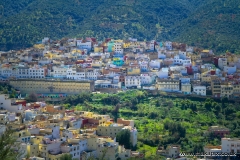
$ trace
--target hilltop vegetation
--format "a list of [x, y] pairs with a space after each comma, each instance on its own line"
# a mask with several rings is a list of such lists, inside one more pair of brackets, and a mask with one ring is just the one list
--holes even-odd
[[[30, 46], [46, 36], [56, 39], [68, 36], [71, 37], [80, 37], [93, 36], [101, 39], [105, 37], [124, 38], [135, 37], [141, 40], [149, 40], [153, 39], [162, 40], [175, 40], [181, 42], [186, 42], [192, 45], [196, 45], [207, 48], [212, 48], [219, 52], [224, 52], [228, 49], [233, 52], [239, 51], [239, 32], [238, 28], [240, 20], [239, 9], [240, 2], [236, 0], [204, 0], [200, 1], [196, 0], [163, 0], [159, 1], [153, 0], [144, 0], [140, 1], [134, 0], [118, 0], [114, 1], [106, 0], [69, 0], [65, 1], [61, 0], [24, 0], [14, 1], [6, 0], [0, 2], [0, 49], [9, 49]], [[234, 18], [226, 18], [231, 16]]]
[[191, 15], [180, 23], [173, 27], [170, 34], [173, 34], [176, 41], [181, 41], [193, 45], [200, 46], [206, 48], [213, 48], [217, 52], [221, 53], [227, 50], [233, 53], [240, 53], [240, 30], [238, 29], [240, 25], [240, 1], [236, 0], [209, 0], [206, 4], [196, 10], [194, 14]]
[[240, 112], [239, 103], [233, 103], [224, 98], [218, 101], [214, 101], [213, 99], [185, 98], [179, 98], [162, 93], [157, 95], [151, 95], [145, 91], [135, 90], [114, 94], [90, 94], [84, 93], [77, 96], [71, 96], [66, 99], [62, 105], [69, 109], [73, 107], [77, 110], [91, 111], [103, 114], [110, 114], [115, 120], [119, 117], [127, 119], [133, 119], [138, 130], [138, 145], [136, 149], [146, 153], [147, 157], [156, 154], [156, 150], [158, 146], [166, 147], [169, 144], [177, 144], [181, 145], [182, 150], [188, 152], [199, 152], [203, 151], [203, 146], [208, 144], [215, 145], [220, 145], [220, 137], [215, 136], [207, 132], [208, 128], [216, 125], [228, 127], [231, 133], [230, 137], [240, 137]]

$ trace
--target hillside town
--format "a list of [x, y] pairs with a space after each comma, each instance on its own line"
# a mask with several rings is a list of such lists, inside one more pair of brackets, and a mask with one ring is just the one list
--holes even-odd
[[[102, 115], [87, 111], [68, 110], [61, 106], [50, 105], [44, 102], [50, 100], [60, 100], [70, 95], [74, 95], [83, 92], [91, 92], [115, 93], [126, 90], [135, 89], [164, 92], [169, 93], [205, 97], [237, 99], [240, 95], [240, 57], [227, 52], [223, 55], [215, 55], [212, 51], [189, 46], [185, 44], [172, 42], [157, 42], [153, 40], [149, 42], [141, 41], [131, 38], [127, 40], [114, 40], [109, 38], [103, 41], [97, 41], [96, 38], [51, 40], [50, 38], [45, 38], [40, 42], [28, 49], [16, 51], [0, 52], [1, 59], [0, 78], [2, 83], [7, 83], [18, 91], [18, 99], [12, 99], [6, 94], [0, 94], [0, 109], [1, 136], [9, 128], [15, 130], [14, 134], [20, 147], [15, 150], [22, 153], [19, 159], [27, 157], [31, 160], [59, 160], [64, 154], [70, 154], [73, 159], [86, 160], [92, 158], [97, 158], [103, 155], [109, 160], [134, 158], [139, 159], [144, 157], [143, 153], [127, 149], [116, 141], [117, 134], [126, 130], [130, 132], [130, 142], [132, 147], [137, 146], [137, 130], [133, 120], [126, 120], [122, 118], [113, 119], [108, 115]], [[240, 139], [226, 138], [229, 133], [229, 129], [218, 126], [213, 126], [207, 131], [222, 137], [220, 146], [205, 146], [204, 151], [210, 155], [198, 155], [202, 157], [219, 157], [218, 153], [240, 153]], [[187, 157], [188, 153], [181, 153], [180, 145], [169, 145], [165, 148], [158, 148], [157, 154], [169, 158]], [[35, 93], [40, 102], [28, 103], [20, 97]]]
[[39, 97], [49, 96], [47, 94], [56, 94], [56, 96], [62, 96], [79, 93], [79, 91], [89, 91], [116, 92], [120, 90], [133, 89], [156, 90], [168, 92], [206, 96], [210, 96], [218, 98], [224, 97], [233, 98], [238, 98], [240, 91], [239, 76], [240, 62], [240, 58], [236, 55], [229, 53], [222, 55], [216, 55], [210, 50], [204, 50], [179, 43], [169, 42], [157, 42], [153, 40], [149, 42], [141, 41], [131, 38], [127, 40], [114, 40], [109, 38], [104, 41], [98, 41], [94, 38], [78, 39], [65, 39], [54, 41], [48, 38], [44, 38], [41, 42], [28, 49], [16, 51], [1, 52], [1, 61], [0, 76], [1, 81], [6, 81], [16, 89], [21, 91], [22, 94], [37, 93]]
[[116, 141], [116, 135], [123, 130], [128, 130], [130, 134], [130, 142], [132, 146], [137, 146], [137, 130], [134, 126], [134, 121], [130, 120], [126, 120], [119, 118], [116, 122], [107, 115], [101, 115], [90, 112], [69, 110], [65, 110], [64, 107], [49, 105], [43, 102], [27, 103], [23, 100], [12, 104], [11, 99], [8, 99], [7, 95], [0, 95], [1, 102], [0, 119], [1, 126], [0, 135], [1, 135], [5, 132], [7, 128], [11, 128], [14, 132], [13, 136], [17, 139], [16, 146], [21, 146], [14, 149], [18, 152], [21, 153], [19, 159], [26, 158], [32, 160], [59, 160], [65, 154], [70, 154], [73, 159], [79, 159], [86, 160], [90, 158], [96, 158], [104, 155], [104, 157], [111, 160], [119, 158], [126, 159], [133, 157], [142, 157], [142, 154], [124, 148], [124, 146], [120, 145]]

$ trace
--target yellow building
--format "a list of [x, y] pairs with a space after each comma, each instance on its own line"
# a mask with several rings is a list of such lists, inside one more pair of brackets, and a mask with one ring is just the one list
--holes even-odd
[[48, 57], [50, 59], [60, 59], [62, 57], [60, 55], [49, 52], [48, 52], [44, 54], [44, 57]]
[[[42, 128], [44, 128], [50, 125], [50, 121], [36, 121], [35, 123], [37, 127]], [[43, 111], [44, 111], [44, 110], [43, 109]]]
[[39, 154], [39, 145], [37, 144], [27, 144], [27, 152], [30, 157], [38, 156]]
[[94, 89], [94, 82], [92, 81], [70, 81], [50, 80], [39, 80], [23, 79], [20, 79], [16, 80], [10, 80], [10, 85], [16, 89], [20, 90], [23, 93], [57, 93], [74, 94], [78, 94], [81, 92], [92, 92]]
[[240, 92], [240, 84], [234, 84], [233, 87], [233, 94], [239, 94]]
[[211, 81], [211, 76], [207, 74], [201, 74], [201, 82], [206, 82], [210, 83]]
[[39, 49], [44, 49], [44, 45], [42, 44], [36, 44], [35, 43], [34, 48]]
[[90, 65], [94, 68], [95, 67], [102, 67], [102, 62], [100, 61], [95, 61], [97, 62], [94, 62]]
[[238, 61], [238, 57], [236, 55], [232, 54], [231, 55], [227, 55], [227, 62], [230, 63], [236, 63]]
[[203, 50], [202, 53], [209, 53], [211, 51], [209, 50]]
[[[13, 136], [14, 134], [14, 136], [19, 138], [24, 141], [25, 141], [25, 138], [27, 138], [31, 136], [31, 133], [30, 132], [26, 130], [21, 130], [23, 131], [15, 132], [14, 132]], [[29, 140], [30, 140], [30, 139], [29, 138]]]
[[128, 68], [127, 73], [127, 75], [137, 75], [141, 73], [141, 72], [140, 68]]
[[95, 54], [96, 53], [101, 52], [103, 52], [103, 47], [99, 46], [95, 46], [94, 49]]
[[215, 77], [211, 77], [212, 80], [211, 81], [212, 95], [215, 97], [220, 97], [221, 95], [221, 80], [215, 79]]
[[131, 44], [130, 42], [124, 42], [123, 44], [123, 48], [129, 48]]
[[121, 131], [124, 126], [121, 124], [112, 124], [107, 126], [105, 125], [99, 125], [97, 128], [97, 135], [102, 136], [106, 136], [115, 137], [117, 134], [118, 133]]
[[194, 61], [200, 59], [201, 59], [201, 55], [199, 54], [191, 54], [190, 56], [192, 61]]
[[80, 53], [83, 52], [79, 49], [73, 49], [72, 52], [72, 54], [76, 53]]
[[[60, 141], [54, 141], [54, 143], [50, 142], [52, 143], [44, 143], [46, 144], [40, 143], [39, 146], [39, 155], [47, 160], [51, 160], [53, 159], [49, 157], [53, 156], [53, 158], [57, 158], [55, 160], [58, 158], [61, 158], [59, 157], [62, 155], [52, 153], [54, 152], [56, 148], [60, 148], [60, 146], [62, 142]], [[61, 159], [57, 159], [59, 160]], [[57, 156], [58, 155], [60, 156]]]
[[92, 112], [84, 112], [83, 115], [84, 117], [93, 118], [94, 113]]
[[222, 84], [221, 87], [221, 97], [231, 97], [233, 93], [233, 86], [230, 84]]
[[189, 83], [185, 83], [187, 84], [181, 84], [181, 89], [182, 93], [186, 94], [190, 94], [191, 92], [191, 84]]
[[158, 79], [156, 84], [156, 88], [159, 90], [164, 91], [171, 91], [169, 92], [174, 91], [180, 91], [180, 89], [179, 80], [167, 79]]
[[116, 43], [123, 43], [123, 40], [119, 39], [120, 40], [113, 40], [115, 44]]

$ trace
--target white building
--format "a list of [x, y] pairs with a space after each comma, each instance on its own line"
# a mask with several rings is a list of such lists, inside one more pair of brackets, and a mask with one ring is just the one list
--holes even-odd
[[200, 70], [200, 66], [192, 66], [193, 73], [194, 72], [198, 72]]
[[117, 42], [115, 43], [114, 44], [114, 52], [119, 54], [123, 54], [123, 47], [122, 43]]
[[227, 73], [228, 74], [232, 74], [236, 72], [237, 71], [237, 67], [235, 65], [233, 66], [224, 66], [223, 71]]
[[206, 96], [206, 86], [193, 86], [193, 92], [197, 94], [197, 95]]
[[124, 127], [124, 129], [129, 129], [130, 131], [130, 141], [132, 144], [132, 146], [136, 146], [137, 144], [137, 133], [138, 133], [136, 128], [128, 126]]
[[130, 132], [130, 141], [134, 147], [135, 145], [136, 147], [137, 141], [137, 129], [135, 127], [129, 126], [125, 126], [121, 124], [115, 124], [117, 123], [113, 124], [112, 124], [108, 126], [98, 126], [97, 129], [97, 135], [102, 136], [109, 136], [113, 138], [115, 138], [117, 134], [121, 131], [123, 130], [121, 129], [128, 129]]
[[165, 59], [166, 57], [166, 53], [165, 55], [162, 51], [158, 51], [158, 58], [161, 59]]
[[144, 72], [148, 71], [148, 62], [146, 61], [140, 61], [139, 64], [139, 68], [140, 68], [142, 72]]
[[34, 120], [37, 115], [37, 112], [32, 110], [26, 110], [24, 113], [25, 119], [26, 121], [30, 121]]
[[43, 44], [47, 43], [50, 39], [48, 37], [44, 37], [44, 39], [42, 39], [42, 44]]
[[90, 69], [85, 71], [86, 77], [86, 79], [91, 80], [97, 80], [98, 76], [99, 76], [99, 72], [97, 70], [93, 69]]
[[201, 74], [199, 73], [194, 73], [194, 79], [196, 80], [200, 80], [201, 76]]
[[223, 70], [224, 66], [227, 66], [227, 58], [219, 58], [218, 61], [218, 66], [221, 70], [222, 68]]
[[77, 129], [81, 128], [82, 124], [82, 119], [80, 118], [81, 119], [76, 119], [70, 120], [69, 124], [70, 126], [71, 127]]
[[19, 55], [18, 59], [19, 58], [21, 61], [27, 62], [31, 62], [32, 60], [32, 56], [30, 55], [28, 55], [28, 53], [24, 55]]
[[141, 85], [141, 77], [139, 76], [125, 76], [125, 87], [140, 87]]
[[172, 42], [168, 42], [170, 41], [166, 42], [165, 41], [165, 46], [167, 50], [172, 50]]
[[52, 62], [52, 60], [51, 59], [43, 58], [39, 60], [38, 63], [40, 65], [44, 65], [53, 63]]
[[152, 40], [149, 45], [149, 49], [151, 50], [155, 50], [155, 40]]
[[187, 57], [187, 53], [183, 51], [180, 51], [179, 49], [179, 54], [178, 52], [180, 59], [186, 59]]
[[181, 83], [190, 83], [190, 78], [180, 78], [179, 81], [180, 79]]
[[1, 68], [1, 76], [8, 78], [12, 76], [12, 68], [7, 68], [3, 67], [5, 68]]
[[191, 66], [192, 65], [191, 60], [192, 59], [187, 59], [189, 58], [182, 60], [182, 65], [186, 67], [189, 66]]
[[186, 51], [190, 53], [192, 53], [194, 50], [194, 48], [190, 46], [187, 46]]
[[85, 72], [78, 72], [77, 73], [76, 68], [71, 68], [67, 69], [66, 73], [67, 71], [67, 77], [66, 75], [67, 79], [78, 80], [85, 80], [86, 79]]
[[70, 144], [72, 143], [69, 144], [61, 145], [61, 150], [63, 153], [67, 153], [71, 154], [73, 159], [80, 159], [80, 157], [81, 151], [80, 153], [80, 148], [79, 144]]
[[67, 79], [78, 80], [97, 80], [98, 76], [99, 76], [99, 72], [98, 71], [94, 69], [84, 70], [80, 70], [77, 72], [76, 68], [71, 68], [67, 69]]
[[81, 40], [77, 40], [77, 47], [81, 49], [87, 49], [89, 52], [92, 48], [92, 43], [90, 42], [84, 42]]
[[222, 153], [240, 153], [240, 139], [238, 138], [223, 138], [221, 139]]
[[174, 64], [182, 64], [182, 59], [180, 59], [179, 55], [175, 55], [174, 58]]
[[169, 146], [168, 147], [168, 157], [175, 158], [179, 157], [180, 151], [180, 147], [179, 146], [171, 145]]
[[158, 89], [159, 90], [167, 92], [176, 92], [180, 91], [180, 89], [179, 80], [167, 79], [158, 79], [157, 82], [156, 86]]
[[153, 81], [151, 76], [147, 74], [142, 74], [140, 75], [141, 79], [141, 85], [148, 85], [152, 83], [152, 81]]
[[189, 83], [181, 83], [181, 90], [183, 94], [190, 94], [191, 92], [191, 84]]
[[60, 145], [62, 144], [62, 141], [52, 141], [48, 138], [43, 138], [42, 144], [41, 142], [39, 145], [39, 153], [40, 157], [42, 157], [48, 159], [49, 159], [48, 156], [50, 154], [54, 154], [59, 153], [60, 149]]
[[163, 68], [159, 71], [158, 76], [161, 80], [162, 79], [168, 78], [169, 70], [168, 68]]
[[67, 72], [68, 68], [66, 67], [58, 67], [54, 66], [52, 70], [52, 72], [50, 72], [50, 76], [56, 78], [66, 78], [67, 76]]
[[139, 47], [133, 47], [132, 50], [132, 52], [137, 53], [143, 53], [144, 49], [145, 48]]
[[10, 112], [22, 113], [23, 111], [23, 109], [22, 104], [16, 104], [12, 103], [11, 99], [9, 99], [7, 95], [1, 94], [0, 97], [0, 103], [1, 101], [0, 105], [0, 109], [4, 109]]
[[149, 67], [154, 68], [158, 68], [159, 69], [161, 65], [160, 66], [160, 61], [156, 60], [151, 60], [149, 63]]
[[99, 88], [97, 87], [102, 88], [117, 88], [115, 89], [121, 88], [121, 82], [114, 83], [113, 84], [111, 80], [98, 80], [94, 81], [95, 83], [95, 87]]
[[47, 70], [46, 72], [46, 69], [42, 68], [39, 67], [39, 66], [35, 66], [31, 68], [23, 67], [21, 67], [17, 69], [16, 77], [19, 78], [24, 78], [37, 79], [41, 79], [45, 78]]

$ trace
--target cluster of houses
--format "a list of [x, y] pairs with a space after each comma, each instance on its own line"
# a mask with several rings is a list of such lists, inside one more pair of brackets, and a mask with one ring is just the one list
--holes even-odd
[[[203, 96], [210, 95], [214, 97], [225, 97], [234, 98], [239, 97], [240, 89], [239, 78], [240, 58], [236, 55], [229, 53], [222, 55], [216, 55], [210, 50], [204, 50], [181, 43], [169, 42], [158, 42], [154, 40], [146, 42], [131, 38], [127, 40], [116, 40], [108, 38], [103, 41], [97, 41], [96, 38], [74, 39], [65, 39], [54, 41], [48, 38], [44, 38], [41, 42], [28, 49], [16, 51], [0, 52], [1, 59], [0, 80], [5, 81], [17, 80], [22, 81], [24, 85], [30, 81], [43, 80], [46, 82], [56, 80], [61, 82], [68, 81], [75, 81], [80, 83], [89, 82], [91, 87], [85, 90], [91, 91], [104, 89], [107, 90], [120, 90], [136, 88], [151, 90], [158, 90], [166, 92], [177, 92], [185, 94], [195, 94]], [[34, 89], [38, 93], [59, 93], [71, 94], [71, 90], [49, 85], [43, 90]], [[15, 87], [19, 87], [24, 92], [29, 92], [29, 90], [23, 90], [28, 87], [11, 84]]]
[[[108, 115], [100, 115], [92, 112], [68, 110], [61, 106], [48, 105], [44, 102], [27, 103], [23, 100], [10, 99], [8, 95], [0, 94], [0, 136], [8, 129], [15, 131], [13, 135], [16, 140], [17, 147], [13, 149], [21, 154], [18, 158], [24, 160], [27, 156], [27, 160], [59, 160], [65, 155], [71, 155], [73, 159], [78, 159], [85, 160], [98, 158], [102, 156], [106, 159], [112, 160], [117, 159], [122, 159], [122, 160], [131, 158], [142, 159], [144, 154], [126, 148], [117, 142], [116, 137], [121, 131], [128, 130], [130, 134], [130, 142], [133, 147], [137, 145], [137, 135], [138, 133], [133, 120], [126, 120], [119, 118], [115, 121]], [[223, 154], [230, 155], [235, 158], [240, 152], [240, 139], [236, 138], [226, 138], [226, 136], [230, 134], [230, 130], [224, 127], [218, 126], [211, 126], [206, 132], [205, 134], [210, 134], [221, 137], [221, 146], [214, 146], [208, 145], [204, 147], [204, 153], [199, 153], [199, 155], [195, 155], [182, 152], [180, 145], [168, 145], [167, 148], [159, 147], [157, 150], [156, 154], [173, 159], [186, 160], [189, 156], [193, 157], [195, 156], [209, 158], [222, 158]]]
[[137, 129], [135, 128], [133, 120], [126, 120], [119, 118], [115, 121], [108, 115], [104, 115], [94, 114], [93, 112], [66, 110], [63, 108], [65, 107], [49, 105], [43, 102], [28, 103], [24, 100], [10, 100], [7, 95], [1, 94], [0, 97], [1, 102], [0, 107], [1, 107], [0, 114], [0, 136], [9, 128], [15, 131], [13, 135], [19, 147], [14, 148], [20, 155], [19, 159], [26, 158], [32, 160], [58, 160], [66, 154], [70, 154], [73, 159], [77, 159], [86, 160], [90, 158], [95, 159], [101, 157], [111, 160], [118, 159], [128, 159], [132, 157], [143, 157], [143, 154], [135, 151], [131, 151], [131, 149], [126, 149], [115, 140], [118, 133], [124, 130], [128, 130], [130, 134], [130, 140], [131, 146], [135, 147], [137, 144]]

